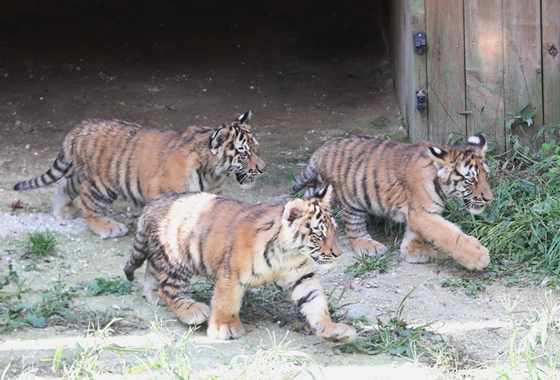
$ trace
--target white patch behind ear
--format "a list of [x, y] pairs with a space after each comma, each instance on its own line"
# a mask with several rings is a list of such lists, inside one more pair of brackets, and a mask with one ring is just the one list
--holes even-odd
[[246, 112], [238, 117], [237, 120], [239, 122], [244, 123], [250, 120], [252, 116], [252, 112], [250, 110]]
[[436, 165], [438, 168], [446, 165], [445, 157], [448, 155], [448, 152], [436, 146], [429, 146], [427, 150], [428, 155]]
[[472, 145], [480, 145], [481, 141], [479, 137], [480, 136], [474, 135], [470, 137], [469, 137], [467, 142]]
[[441, 149], [440, 149], [436, 147], [432, 147], [430, 148], [431, 150], [434, 154], [435, 155], [439, 157], [443, 154], [442, 153]]
[[481, 134], [476, 134], [468, 138], [467, 143], [468, 145], [472, 145], [477, 147], [481, 149], [484, 153], [487, 149], [487, 142], [485, 137]]
[[332, 200], [333, 191], [333, 187], [332, 185], [328, 185], [321, 193], [322, 193], [321, 200], [322, 203], [330, 206], [330, 204]]
[[444, 159], [448, 154], [448, 152], [436, 146], [430, 146], [427, 150], [428, 155], [432, 160], [434, 165], [438, 171], [438, 177], [443, 178], [447, 178], [450, 172], [449, 163]]

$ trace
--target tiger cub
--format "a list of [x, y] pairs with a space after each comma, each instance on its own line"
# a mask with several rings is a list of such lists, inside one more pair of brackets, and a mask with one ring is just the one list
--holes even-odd
[[125, 225], [107, 218], [108, 206], [120, 196], [140, 207], [148, 201], [168, 191], [197, 191], [218, 192], [228, 174], [234, 173], [238, 183], [245, 188], [252, 186], [257, 176], [265, 172], [265, 164], [259, 154], [258, 144], [253, 136], [247, 123], [252, 114], [249, 110], [232, 122], [224, 123], [218, 128], [191, 126], [182, 132], [151, 129], [123, 121], [94, 119], [83, 121], [71, 130], [65, 138], [62, 148], [52, 166], [41, 176], [16, 184], [14, 190], [33, 189], [51, 184], [61, 179], [59, 190], [53, 202], [53, 213], [57, 218], [70, 219], [76, 217], [79, 212], [72, 202], [79, 196], [78, 206], [91, 231], [103, 238], [117, 237], [127, 234], [128, 229]]
[[339, 138], [324, 143], [312, 156], [307, 166], [296, 179], [295, 191], [308, 187], [310, 191], [325, 184], [332, 184], [336, 198], [340, 204], [347, 235], [355, 252], [376, 255], [384, 254], [387, 249], [384, 245], [372, 239], [366, 230], [366, 215], [370, 214], [406, 223], [406, 231], [400, 248], [401, 256], [411, 263], [424, 263], [436, 259], [436, 252], [431, 246], [424, 244], [426, 240], [448, 252], [461, 264], [467, 268], [480, 270], [488, 266], [490, 259], [488, 250], [475, 238], [464, 234], [459, 228], [442, 217], [445, 199], [449, 197], [456, 197], [462, 199], [467, 209], [473, 214], [479, 214], [493, 197], [488, 178], [489, 172], [485, 160], [487, 145], [485, 137], [475, 133], [463, 146], [441, 146], [424, 141], [413, 144], [398, 143], [369, 136], [359, 136]]
[[[316, 266], [329, 267], [335, 264], [342, 252], [330, 214], [329, 204], [332, 191], [329, 187], [310, 200], [294, 199], [285, 204], [271, 203], [254, 205], [205, 193], [168, 193], [147, 204], [139, 220], [132, 253], [124, 268], [127, 279], [133, 281], [135, 270], [148, 260], [145, 276], [144, 295], [150, 304], [162, 301], [186, 324], [201, 324], [208, 321], [207, 333], [211, 338], [227, 339], [240, 337], [246, 332], [238, 316], [246, 289], [274, 282], [281, 282], [291, 293], [291, 297], [316, 333], [327, 340], [344, 342], [353, 340], [356, 333], [352, 327], [332, 322], [328, 312], [327, 298], [315, 269]], [[194, 274], [215, 279], [215, 288], [210, 307], [191, 298], [188, 288], [190, 279]]]

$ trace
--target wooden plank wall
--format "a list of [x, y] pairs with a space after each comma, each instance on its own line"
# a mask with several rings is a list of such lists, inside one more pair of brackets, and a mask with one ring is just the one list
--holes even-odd
[[443, 143], [447, 142], [451, 132], [466, 133], [466, 118], [459, 113], [465, 111], [464, 37], [463, 16], [463, 7], [458, 5], [459, 1], [431, 0], [426, 0], [426, 33], [428, 41], [427, 68], [428, 122], [428, 135], [430, 140]]
[[465, 25], [465, 67], [466, 89], [466, 110], [472, 112], [466, 116], [467, 127], [466, 134], [471, 135], [478, 131], [482, 131], [489, 141], [495, 141], [498, 148], [503, 151], [505, 147], [504, 130], [504, 123], [499, 121], [496, 116], [503, 120], [504, 110], [504, 71], [502, 5], [500, 1], [470, 0], [465, 3], [464, 11]]
[[391, 1], [390, 6], [390, 25], [388, 25], [389, 34], [389, 50], [393, 64], [393, 74], [397, 96], [401, 110], [407, 124], [409, 135], [414, 136], [418, 139], [428, 139], [427, 129], [422, 128], [428, 124], [427, 112], [416, 112], [416, 90], [421, 89], [426, 89], [426, 55], [420, 56], [413, 53], [413, 41], [411, 37], [415, 30], [425, 30], [425, 7], [424, 0], [407, 0], [405, 1]]
[[541, 32], [541, 15], [540, 0], [503, 0], [504, 50], [504, 88], [505, 120], [511, 119], [524, 105], [528, 104], [526, 110], [536, 111], [532, 126], [516, 122], [513, 126], [513, 132], [519, 135], [524, 144], [529, 143], [532, 137], [543, 125], [542, 98]]
[[[401, 27], [400, 41], [409, 49], [414, 48], [406, 39], [412, 40], [413, 33], [418, 30], [426, 30], [429, 51], [423, 57], [407, 51], [401, 51], [398, 70], [403, 70], [400, 81], [396, 79], [397, 91], [403, 112], [410, 125], [410, 135], [412, 140], [428, 139], [439, 143], [446, 143], [451, 133], [456, 132], [466, 136], [478, 131], [483, 131], [500, 152], [506, 150], [506, 123], [513, 118], [522, 106], [528, 104], [525, 111], [534, 110], [533, 126], [517, 122], [512, 129], [527, 143], [543, 125], [560, 124], [560, 0], [453, 0], [401, 0], [391, 7], [401, 10], [399, 22], [405, 21], [404, 25], [393, 25], [393, 31]], [[415, 107], [415, 91], [425, 86], [428, 96], [428, 110], [417, 111]]]
[[543, 89], [544, 121], [545, 125], [556, 125], [560, 123], [560, 1], [556, 0], [542, 0], [542, 40], [543, 62]]
[[[410, 24], [409, 20], [410, 14], [410, 1], [392, 1], [390, 4], [390, 19], [388, 25], [384, 25], [388, 31], [387, 35], [388, 39], [388, 48], [393, 68], [393, 78], [395, 85], [396, 93], [402, 115], [406, 118], [407, 127], [410, 127], [409, 116], [414, 114], [410, 108], [409, 100], [407, 96], [408, 92], [407, 83], [412, 76], [409, 67], [410, 55], [411, 43], [410, 38], [407, 38], [410, 31]], [[409, 135], [411, 132], [410, 128], [408, 128]]]
[[414, 33], [419, 30], [426, 30], [425, 0], [412, 0], [410, 12], [410, 25], [411, 29], [408, 36], [411, 42], [412, 77], [408, 80], [409, 88], [408, 95], [411, 109], [414, 116], [411, 125], [411, 136], [415, 136], [415, 140], [427, 140], [430, 138], [429, 129], [424, 127], [429, 125], [429, 114], [426, 110], [418, 111], [416, 108], [416, 91], [423, 90], [428, 93], [427, 70], [427, 54], [421, 55], [415, 54], [412, 37]]

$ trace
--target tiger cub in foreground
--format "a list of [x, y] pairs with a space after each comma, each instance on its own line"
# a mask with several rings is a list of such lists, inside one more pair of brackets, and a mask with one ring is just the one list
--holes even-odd
[[[353, 327], [332, 322], [328, 309], [327, 298], [315, 269], [317, 265], [328, 267], [333, 266], [342, 252], [330, 214], [330, 200], [332, 189], [328, 187], [309, 200], [293, 199], [286, 204], [274, 203], [254, 205], [205, 193], [168, 193], [147, 204], [140, 218], [131, 256], [123, 269], [129, 281], [133, 280], [135, 270], [148, 260], [145, 274], [144, 295], [150, 304], [162, 301], [186, 324], [200, 324], [208, 321], [207, 333], [211, 338], [227, 339], [240, 337], [246, 332], [239, 318], [243, 295], [248, 288], [280, 281], [291, 293], [291, 297], [316, 333], [326, 340], [344, 342], [353, 340], [356, 333]], [[188, 288], [190, 279], [194, 274], [215, 279], [215, 288], [210, 307], [191, 298]]]
[[331, 183], [341, 208], [341, 215], [345, 223], [345, 230], [355, 252], [376, 255], [384, 254], [387, 249], [384, 245], [372, 239], [366, 230], [366, 214], [371, 214], [406, 223], [406, 231], [400, 248], [401, 256], [411, 263], [422, 263], [432, 261], [436, 258], [436, 252], [431, 246], [424, 244], [426, 240], [448, 252], [461, 264], [469, 269], [482, 269], [489, 265], [490, 259], [488, 250], [475, 238], [465, 234], [455, 225], [442, 218], [445, 198], [456, 197], [462, 199], [467, 209], [473, 214], [479, 214], [493, 197], [488, 178], [489, 171], [485, 163], [486, 139], [479, 133], [469, 138], [464, 146], [441, 146], [425, 141], [413, 144], [399, 143], [368, 136], [343, 137], [326, 142], [313, 154], [307, 166], [296, 179], [295, 191], [308, 187], [307, 192]]
[[103, 238], [117, 237], [127, 234], [128, 229], [125, 225], [107, 218], [108, 206], [120, 196], [140, 207], [148, 201], [168, 191], [197, 191], [218, 192], [228, 174], [234, 173], [238, 183], [245, 188], [251, 187], [257, 176], [265, 172], [265, 164], [259, 154], [258, 144], [253, 136], [247, 123], [252, 113], [248, 111], [232, 122], [222, 124], [219, 128], [191, 126], [182, 132], [150, 129], [122, 121], [94, 119], [83, 121], [71, 130], [65, 138], [62, 148], [52, 166], [41, 176], [16, 184], [14, 190], [33, 189], [51, 184], [61, 179], [59, 190], [53, 202], [53, 213], [57, 218], [72, 219], [79, 213], [73, 202], [79, 195], [78, 206], [91, 231]]

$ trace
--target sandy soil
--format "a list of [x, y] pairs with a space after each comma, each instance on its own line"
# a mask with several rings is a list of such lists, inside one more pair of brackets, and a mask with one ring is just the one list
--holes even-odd
[[[179, 130], [190, 124], [215, 126], [248, 110], [253, 110], [252, 126], [269, 169], [252, 190], [242, 191], [229, 181], [223, 194], [253, 202], [289, 199], [291, 173], [298, 173], [314, 149], [327, 139], [346, 134], [380, 134], [397, 132], [400, 122], [389, 63], [372, 9], [357, 1], [342, 9], [328, 2], [320, 12], [311, 5], [286, 2], [274, 5], [246, 1], [226, 6], [211, 2], [197, 5], [171, 2], [165, 10], [145, 2], [127, 3], [123, 1], [91, 4], [75, 10], [69, 1], [55, 10], [46, 8], [39, 2], [7, 7], [0, 18], [0, 175], [0, 273], [4, 276], [10, 263], [36, 292], [50, 288], [59, 280], [70, 286], [99, 277], [120, 277], [133, 236], [103, 241], [89, 233], [82, 219], [60, 222], [49, 215], [56, 186], [29, 192], [13, 192], [13, 184], [44, 172], [53, 160], [67, 131], [84, 118], [117, 118], [153, 127]], [[502, 300], [518, 297], [520, 312], [538, 305], [544, 291], [538, 287], [505, 287], [496, 283], [474, 297], [441, 286], [441, 280], [458, 276], [472, 276], [451, 261], [416, 266], [400, 261], [397, 252], [389, 253], [392, 264], [386, 273], [373, 272], [350, 281], [343, 271], [356, 261], [344, 237], [345, 254], [339, 266], [324, 275], [324, 283], [341, 305], [351, 304], [338, 311], [343, 319], [346, 314], [387, 319], [394, 316], [404, 296], [415, 289], [406, 302], [403, 317], [410, 324], [432, 323], [432, 329], [452, 339], [467, 358], [492, 365], [503, 360], [511, 328]], [[446, 378], [445, 372], [395, 357], [342, 354], [331, 344], [287, 326], [279, 326], [275, 318], [246, 318], [247, 339], [228, 343], [209, 341], [202, 330], [194, 334], [196, 368], [202, 370], [222, 365], [250, 344], [270, 343], [268, 331], [292, 341], [292, 346], [310, 355], [323, 369], [325, 379], [355, 371], [357, 378], [419, 378]], [[52, 357], [60, 342], [70, 347], [84, 335], [83, 327], [71, 325], [44, 329], [26, 328], [0, 335], [0, 372], [11, 362], [9, 375], [14, 376], [24, 367], [39, 376], [49, 377], [50, 364], [39, 359]], [[114, 338], [129, 343], [148, 334], [154, 311], [142, 299], [139, 285], [132, 295], [78, 299], [79, 307], [102, 311], [112, 310], [122, 318]], [[29, 261], [22, 257], [27, 233], [47, 228], [61, 239], [55, 255], [39, 264], [34, 271], [23, 271]], [[119, 202], [114, 208], [116, 217], [133, 225], [140, 210]], [[173, 319], [164, 307], [157, 312], [163, 319]], [[13, 210], [10, 203], [19, 199], [25, 208]], [[178, 331], [185, 327], [172, 320], [167, 326]]]

